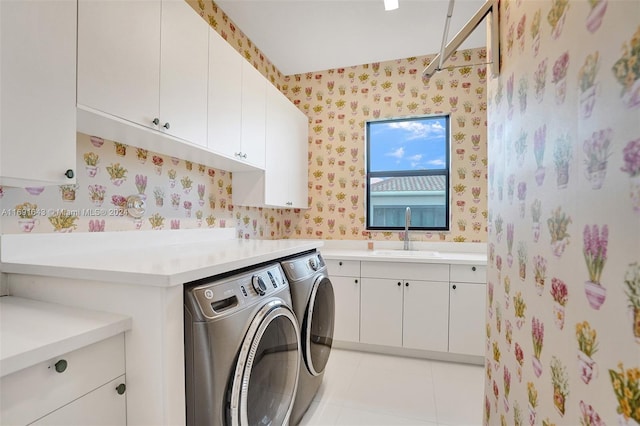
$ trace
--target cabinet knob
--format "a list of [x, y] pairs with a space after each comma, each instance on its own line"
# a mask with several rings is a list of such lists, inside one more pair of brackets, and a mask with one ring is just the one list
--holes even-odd
[[126, 389], [126, 385], [123, 383], [121, 383], [115, 388], [117, 392], [119, 395], [123, 395], [125, 393]]
[[356, 285], [358, 283], [358, 279], [356, 279], [354, 281]]
[[408, 287], [409, 285], [409, 284], [407, 281], [405, 284], [405, 287]]
[[171, 123], [167, 122], [162, 126], [167, 130], [171, 129], [170, 128], [170, 124]]
[[401, 286], [401, 282], [398, 282], [397, 285], [400, 286]]
[[72, 169], [68, 169], [67, 171], [66, 169], [65, 175], [68, 179], [72, 179], [75, 175], [73, 170]]
[[66, 360], [62, 359], [57, 362], [56, 362], [54, 366], [57, 373], [63, 373], [67, 368], [68, 364]]
[[457, 287], [455, 284], [451, 286], [453, 287], [452, 288], [455, 290]]
[[473, 270], [475, 272], [477, 268], [475, 267], [477, 266], [472, 266], [471, 270], [472, 268], [472, 272]]
[[343, 262], [341, 261], [339, 261], [339, 266], [342, 266], [343, 264]]
[[156, 125], [156, 126], [158, 125], [160, 121], [159, 122], [159, 117], [158, 119], [157, 117], [153, 119], [152, 124]]

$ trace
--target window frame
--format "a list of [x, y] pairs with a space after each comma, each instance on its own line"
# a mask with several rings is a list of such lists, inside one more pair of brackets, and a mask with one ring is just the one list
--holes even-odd
[[[413, 226], [414, 221], [408, 229], [412, 231], [424, 231], [447, 232], [451, 232], [451, 127], [451, 114], [428, 114], [430, 115], [408, 116], [371, 120], [366, 120], [364, 124], [365, 130], [365, 227], [366, 231], [404, 231], [404, 226], [372, 226], [372, 218], [369, 209], [371, 203], [370, 198], [371, 194], [370, 185], [371, 178], [382, 177], [439, 176], [444, 176], [445, 182], [445, 222], [444, 226]], [[371, 171], [370, 138], [370, 124], [376, 124], [388, 122], [404, 122], [417, 120], [430, 119], [445, 119], [445, 167], [440, 169], [413, 170], [397, 171]]]

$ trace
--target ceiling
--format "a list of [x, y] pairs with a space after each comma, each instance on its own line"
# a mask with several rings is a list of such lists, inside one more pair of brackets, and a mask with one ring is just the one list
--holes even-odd
[[[438, 53], [441, 46], [449, 0], [399, 0], [399, 9], [385, 12], [383, 0], [215, 0], [217, 4], [244, 33], [285, 76], [295, 74]], [[449, 42], [482, 5], [485, 0], [456, 0], [454, 6], [448, 37]], [[473, 48], [486, 46], [486, 27], [481, 23], [460, 48]]]

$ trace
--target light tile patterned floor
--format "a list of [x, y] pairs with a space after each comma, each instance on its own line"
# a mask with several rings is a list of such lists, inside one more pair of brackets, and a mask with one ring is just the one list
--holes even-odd
[[317, 395], [300, 424], [326, 426], [333, 425], [354, 426], [358, 425], [375, 426], [416, 426], [420, 425], [437, 426], [474, 426], [482, 424], [482, 406], [484, 387], [484, 369], [480, 366], [425, 360], [334, 349], [326, 368], [323, 383]]

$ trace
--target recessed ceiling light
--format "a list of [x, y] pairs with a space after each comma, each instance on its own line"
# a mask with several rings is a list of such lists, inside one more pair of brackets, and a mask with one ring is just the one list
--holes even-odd
[[384, 0], [384, 2], [385, 10], [388, 11], [397, 9], [399, 7], [398, 2], [398, 0]]

